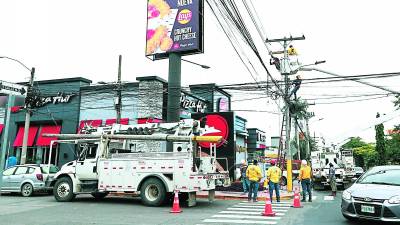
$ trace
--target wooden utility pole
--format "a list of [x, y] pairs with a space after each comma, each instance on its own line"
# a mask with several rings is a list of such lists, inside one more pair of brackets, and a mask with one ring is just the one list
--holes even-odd
[[122, 101], [122, 91], [121, 74], [121, 69], [122, 59], [122, 55], [119, 55], [119, 61], [118, 72], [117, 89], [117, 94], [115, 103], [116, 115], [116, 123], [119, 124], [120, 124], [121, 119]]
[[[25, 105], [26, 110], [25, 117], [24, 133], [23, 140], [20, 164], [25, 164], [26, 162], [27, 146], [28, 142], [29, 130], [30, 124], [30, 120], [31, 114], [30, 116], [32, 106], [32, 102], [26, 102]], [[27, 93], [27, 97], [34, 94], [33, 91], [34, 76], [35, 72], [35, 68], [34, 67], [31, 69], [31, 73], [30, 80]]]

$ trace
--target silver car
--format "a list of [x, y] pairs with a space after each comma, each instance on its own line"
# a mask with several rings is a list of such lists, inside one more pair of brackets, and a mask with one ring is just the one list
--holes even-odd
[[43, 164], [37, 165], [25, 164], [27, 165], [20, 165], [14, 166], [5, 170], [3, 174], [2, 192], [15, 192], [20, 193], [26, 197], [32, 196], [34, 192], [51, 192], [53, 188], [49, 186], [54, 175], [58, 170], [58, 168], [52, 165]]
[[364, 174], [349, 188], [344, 191], [342, 195], [341, 211], [344, 217], [350, 220], [359, 219], [363, 219], [393, 222], [400, 222], [400, 166], [378, 166], [371, 169]]

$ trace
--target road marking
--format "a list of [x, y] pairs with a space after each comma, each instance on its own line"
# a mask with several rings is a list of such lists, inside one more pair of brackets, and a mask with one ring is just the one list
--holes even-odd
[[317, 196], [312, 196], [312, 200], [316, 200], [317, 198]]
[[[292, 204], [280, 203], [271, 203], [272, 206], [286, 206], [290, 207], [291, 205]], [[238, 203], [241, 205], [260, 205], [265, 206], [265, 202], [263, 203]]]
[[[233, 206], [235, 207], [227, 208], [229, 210], [234, 210], [249, 211], [256, 211], [254, 210], [261, 212], [262, 212], [262, 211], [261, 207], [260, 209], [246, 208], [234, 208], [237, 206]], [[285, 209], [273, 209], [274, 212], [286, 212], [289, 210]]]
[[270, 220], [279, 220], [282, 218], [280, 217], [270, 217], [259, 215], [261, 216], [244, 215], [230, 215], [216, 214], [218, 215], [214, 215], [211, 217], [218, 218], [228, 218], [245, 219], [253, 219]]
[[[251, 208], [263, 208], [266, 206], [258, 205], [236, 205], [238, 206], [234, 206], [236, 207]], [[278, 209], [288, 209], [292, 207], [289, 206], [273, 206], [274, 210], [275, 208]]]
[[277, 222], [273, 221], [261, 221], [243, 220], [238, 220], [220, 219], [207, 219], [202, 222], [209, 223], [219, 223], [219, 224], [223, 223], [227, 223], [244, 224], [277, 224]]
[[[259, 211], [255, 211], [257, 212], [251, 211], [253, 212], [245, 211], [222, 211], [218, 213], [225, 214], [242, 214], [255, 215], [259, 215], [263, 212]], [[276, 213], [277, 216], [283, 216], [286, 214], [284, 213]]]
[[324, 196], [324, 200], [327, 201], [333, 201], [334, 200], [334, 196]]

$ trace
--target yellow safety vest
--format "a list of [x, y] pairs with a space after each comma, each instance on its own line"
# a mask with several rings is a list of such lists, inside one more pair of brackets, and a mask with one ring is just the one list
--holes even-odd
[[267, 173], [267, 178], [274, 183], [279, 183], [281, 176], [282, 173], [281, 169], [276, 166], [271, 166], [273, 167], [268, 168]]
[[258, 182], [262, 177], [261, 170], [258, 166], [252, 165], [251, 165], [247, 168], [246, 175], [250, 181], [254, 181]]

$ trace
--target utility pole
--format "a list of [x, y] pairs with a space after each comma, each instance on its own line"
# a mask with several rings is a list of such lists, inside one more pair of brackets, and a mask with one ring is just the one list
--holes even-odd
[[289, 76], [292, 72], [290, 66], [290, 61], [287, 50], [290, 42], [297, 40], [305, 40], [304, 35], [300, 37], [292, 37], [286, 38], [286, 37], [279, 39], [270, 39], [272, 40], [267, 39], [266, 42], [280, 42], [283, 47], [283, 53], [284, 55], [281, 61], [281, 69], [280, 73], [284, 78], [285, 89], [283, 99], [284, 97], [285, 108], [286, 126], [285, 124], [286, 134], [285, 147], [287, 159], [286, 163], [287, 163], [286, 167], [287, 171], [287, 191], [290, 192], [293, 190], [292, 175], [292, 160], [293, 156], [290, 150], [290, 141], [291, 117], [289, 107], [290, 102], [289, 95], [290, 84], [289, 80]]
[[121, 118], [122, 100], [122, 92], [121, 75], [121, 71], [122, 55], [119, 55], [119, 61], [118, 72], [117, 89], [117, 95], [115, 100], [116, 118], [116, 123], [119, 124], [120, 124]]
[[[30, 116], [32, 105], [30, 104], [34, 104], [31, 102], [26, 102], [25, 105], [26, 110], [25, 119], [24, 133], [23, 140], [20, 163], [21, 165], [26, 163], [27, 146], [29, 131], [30, 124], [30, 120], [31, 114]], [[27, 93], [27, 97], [34, 94], [33, 91], [34, 76], [35, 72], [35, 68], [34, 67], [31, 69], [31, 73], [30, 80]]]
[[307, 144], [306, 157], [307, 160], [311, 158], [310, 156], [311, 152], [310, 145], [311, 138], [309, 128], [309, 119], [310, 118], [306, 117], [306, 133], [307, 131], [306, 138], [307, 142], [305, 143]]
[[[167, 122], [170, 123], [175, 122], [179, 122], [180, 118], [180, 106], [181, 84], [181, 55], [178, 53], [169, 53], [169, 64], [168, 87], [168, 91], [167, 114]], [[173, 152], [173, 143], [167, 143], [167, 152]]]
[[6, 158], [6, 154], [8, 146], [9, 140], [9, 131], [10, 125], [11, 111], [11, 107], [13, 107], [15, 103], [15, 96], [11, 94], [11, 95], [8, 96], [7, 109], [6, 107], [5, 114], [6, 112], [5, 119], [4, 124], [5, 124], [3, 137], [3, 141], [1, 146], [0, 171], [0, 194], [1, 196], [1, 192], [3, 177], [3, 172], [5, 164]]

